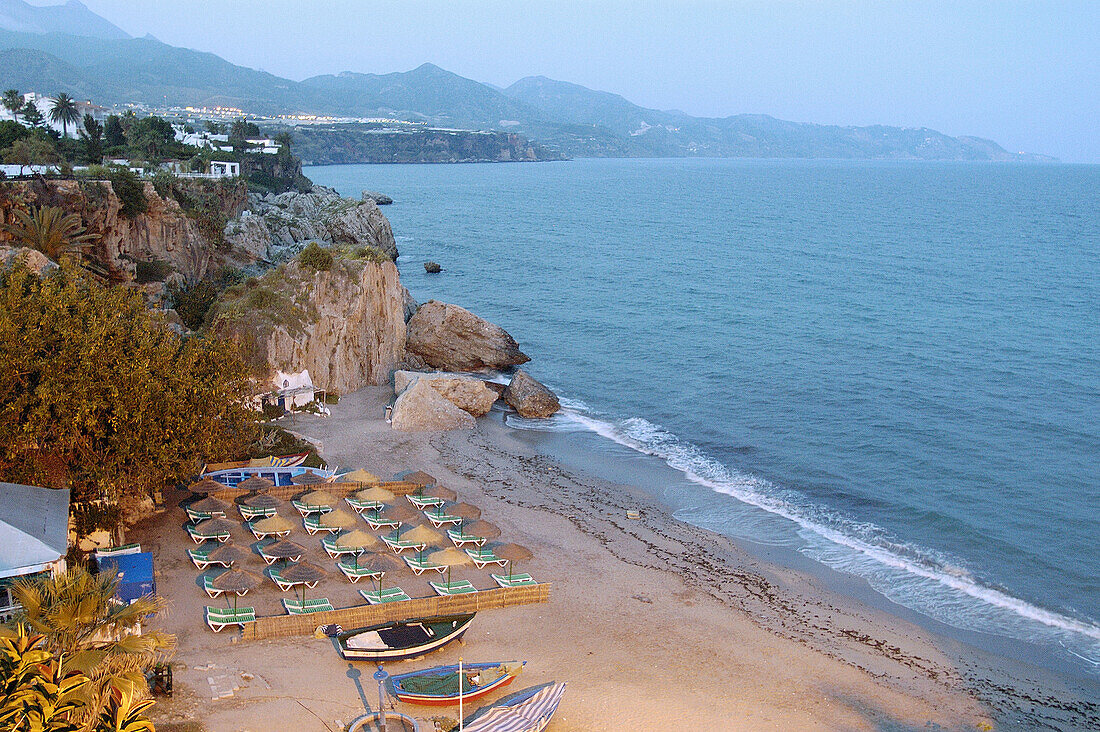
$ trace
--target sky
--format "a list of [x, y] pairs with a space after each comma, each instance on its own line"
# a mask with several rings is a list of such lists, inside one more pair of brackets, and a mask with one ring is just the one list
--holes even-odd
[[679, 0], [648, 1], [434, 0], [82, 0], [91, 9], [137, 37], [150, 32], [163, 42], [216, 53], [232, 62], [298, 80], [321, 73], [406, 71], [428, 61], [465, 76], [504, 87], [528, 75], [542, 75], [620, 94], [639, 105], [705, 116], [762, 113], [793, 121], [848, 125], [881, 124], [932, 128], [948, 134], [991, 138], [1010, 150], [1050, 154], [1071, 162], [1100, 162], [1100, 1], [890, 0]]

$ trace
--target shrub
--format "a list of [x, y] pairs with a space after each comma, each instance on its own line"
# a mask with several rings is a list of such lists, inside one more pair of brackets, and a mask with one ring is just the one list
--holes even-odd
[[311, 242], [302, 251], [299, 256], [299, 260], [302, 265], [313, 269], [317, 271], [327, 271], [331, 270], [335, 262], [333, 254], [329, 249], [322, 247], [315, 242]]
[[128, 218], [134, 218], [148, 212], [148, 203], [144, 191], [144, 185], [133, 172], [125, 168], [115, 167], [108, 170], [108, 178], [116, 195], [121, 203], [120, 214]]
[[183, 286], [170, 286], [169, 295], [174, 308], [185, 326], [192, 330], [198, 330], [203, 324], [207, 314], [218, 297], [219, 289], [215, 284], [207, 280], [203, 280]]
[[166, 199], [172, 194], [177, 178], [171, 172], [164, 170], [158, 170], [154, 175], [152, 179], [153, 186], [159, 196]]
[[382, 250], [377, 247], [368, 245], [354, 249], [353, 258], [377, 263], [391, 261], [390, 257]]
[[140, 284], [145, 284], [153, 282], [162, 282], [173, 272], [173, 267], [167, 261], [156, 259], [151, 260], [136, 262], [136, 271], [135, 275], [136, 281]]

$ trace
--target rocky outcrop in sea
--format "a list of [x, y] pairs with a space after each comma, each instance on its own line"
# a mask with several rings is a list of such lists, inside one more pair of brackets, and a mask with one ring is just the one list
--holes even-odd
[[515, 339], [502, 328], [483, 319], [460, 306], [433, 301], [422, 304], [408, 323], [407, 347], [410, 353], [420, 359], [427, 367], [451, 371], [502, 370], [528, 362], [530, 358], [521, 352]]

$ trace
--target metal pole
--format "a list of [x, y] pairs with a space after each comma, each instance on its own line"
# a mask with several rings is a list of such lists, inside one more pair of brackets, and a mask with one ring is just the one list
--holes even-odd
[[458, 675], [459, 693], [459, 728], [460, 732], [464, 729], [464, 723], [463, 719], [464, 715], [463, 710], [463, 660], [461, 656], [459, 659], [459, 671]]
[[389, 676], [381, 663], [379, 663], [377, 672], [373, 675], [374, 679], [378, 681], [379, 695], [379, 703], [377, 717], [379, 724], [379, 731], [386, 732], [387, 728], [386, 715], [384, 709], [384, 686], [386, 678]]

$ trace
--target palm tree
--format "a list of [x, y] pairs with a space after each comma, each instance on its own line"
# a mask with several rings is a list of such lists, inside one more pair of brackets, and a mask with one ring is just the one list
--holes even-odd
[[63, 92], [57, 95], [53, 102], [49, 115], [50, 121], [63, 124], [63, 136], [67, 137], [68, 124], [75, 124], [79, 121], [80, 117], [75, 101], [71, 96]]
[[11, 113], [14, 120], [18, 123], [18, 116], [23, 107], [24, 103], [23, 97], [18, 90], [10, 89], [3, 92], [2, 96], [0, 96], [0, 104]]
[[[104, 722], [103, 713], [123, 721], [133, 713], [139, 717], [146, 705], [132, 706], [132, 700], [144, 698], [148, 689], [144, 673], [174, 647], [175, 637], [167, 634], [138, 627], [165, 607], [164, 599], [149, 595], [127, 604], [116, 601], [117, 578], [110, 574], [93, 575], [79, 565], [64, 573], [45, 578], [18, 580], [11, 588], [13, 599], [23, 607], [19, 619], [33, 631], [46, 636], [45, 647], [54, 654], [66, 659], [66, 668], [87, 675], [91, 681], [84, 697], [88, 700], [84, 730], [103, 729], [94, 725]], [[121, 712], [117, 703], [112, 707], [112, 699], [123, 702]], [[118, 728], [138, 730], [142, 727], [123, 726]]]
[[32, 207], [29, 213], [18, 209], [12, 209], [16, 220], [13, 224], [0, 224], [0, 229], [12, 235], [16, 245], [29, 247], [37, 250], [51, 259], [58, 261], [67, 255], [82, 253], [89, 243], [98, 239], [97, 235], [87, 233], [78, 214], [66, 214], [62, 208], [50, 206]]

